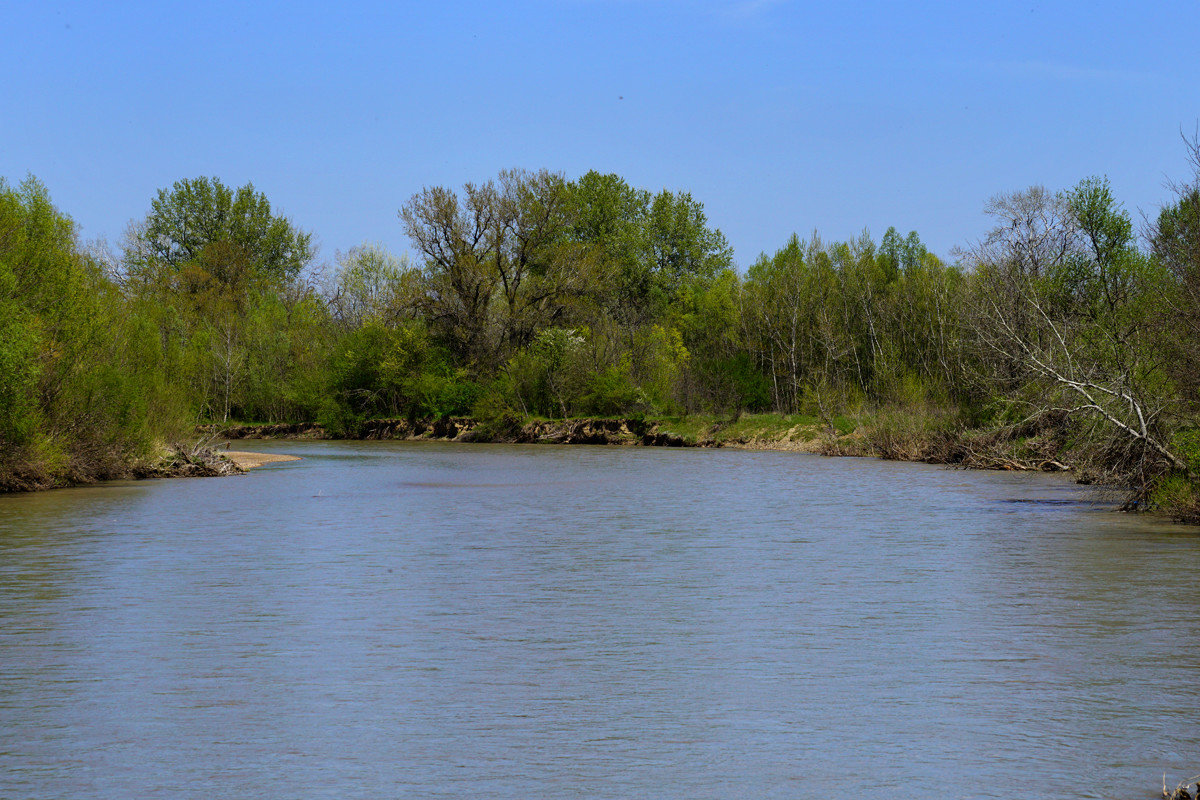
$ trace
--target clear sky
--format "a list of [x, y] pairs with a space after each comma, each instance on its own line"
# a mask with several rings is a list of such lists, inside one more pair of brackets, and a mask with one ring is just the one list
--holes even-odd
[[57, 205], [76, 219], [84, 239], [104, 237], [116, 246], [129, 220], [143, 217], [155, 192], [181, 178], [211, 174], [234, 186], [250, 181], [299, 226], [316, 232], [323, 260], [366, 240], [409, 251], [395, 212], [421, 186], [485, 180], [505, 167], [550, 168], [573, 178], [590, 169], [618, 173], [634, 186], [690, 190], [729, 238], [741, 266], [781, 246], [792, 231], [841, 240], [868, 228], [877, 239], [889, 225], [916, 230], [939, 255], [978, 237], [988, 225], [980, 210], [988, 196], [1040, 183], [1057, 190], [1092, 174], [1106, 174], [1129, 209], [1152, 212], [1169, 197], [1163, 182], [1188, 175], [1179, 131], [1193, 132], [1200, 114], [1200, 4], [1193, 0], [1146, 4], [1103, 2], [794, 2], [790, 0], [559, 0], [555, 2], [287, 3], [109, 3], [6, 2], [0, 14], [0, 174], [15, 182], [30, 173], [44, 181]]

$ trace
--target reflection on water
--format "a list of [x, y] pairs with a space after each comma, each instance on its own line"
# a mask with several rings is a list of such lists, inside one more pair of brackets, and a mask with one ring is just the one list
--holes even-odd
[[0, 498], [0, 797], [826, 798], [864, 792], [887, 797], [1146, 797], [1165, 771], [1178, 778], [1200, 771], [1200, 583], [1194, 578], [1200, 542], [1193, 530], [1150, 524], [1093, 507], [1079, 488], [1060, 479], [777, 453], [571, 447], [278, 443], [261, 446], [306, 457], [234, 479], [147, 482]]

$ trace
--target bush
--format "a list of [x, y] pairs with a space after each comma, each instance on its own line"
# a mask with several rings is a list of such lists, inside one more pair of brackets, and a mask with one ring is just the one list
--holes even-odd
[[587, 355], [585, 345], [585, 333], [566, 328], [550, 328], [539, 333], [527, 350], [519, 353], [509, 361], [507, 370], [513, 396], [519, 398], [522, 405], [532, 413], [546, 417], [567, 416], [570, 409], [574, 408], [583, 389], [587, 373]]
[[510, 437], [519, 432], [525, 423], [524, 416], [514, 409], [494, 386], [492, 390], [482, 395], [472, 408], [471, 413], [477, 423], [475, 434], [477, 441], [493, 441]]
[[1200, 428], [1186, 428], [1179, 431], [1172, 437], [1171, 444], [1173, 450], [1188, 466], [1189, 470], [1194, 473], [1200, 472]]
[[[866, 440], [875, 453], [884, 459], [909, 460], [921, 460], [930, 458], [944, 460], [938, 452], [955, 428], [955, 420], [952, 415], [921, 408], [899, 409], [880, 410], [863, 425]], [[843, 425], [838, 425], [839, 434], [843, 431]], [[849, 421], [839, 418], [844, 424]]]
[[593, 416], [611, 417], [625, 416], [640, 413], [645, 414], [649, 409], [649, 403], [643, 391], [632, 383], [626, 371], [618, 367], [611, 367], [595, 375], [588, 381], [586, 390], [580, 402], [582, 412]]
[[331, 437], [342, 437], [353, 428], [358, 421], [352, 411], [334, 398], [326, 398], [320, 405], [315, 416], [315, 420]]
[[463, 370], [451, 371], [437, 369], [413, 376], [410, 385], [414, 399], [412, 411], [417, 415], [439, 417], [463, 415], [468, 414], [480, 397], [481, 389], [478, 383], [470, 379]]
[[1178, 522], [1200, 523], [1200, 493], [1195, 482], [1180, 473], [1165, 477], [1154, 489], [1151, 496], [1151, 504], [1161, 509]]

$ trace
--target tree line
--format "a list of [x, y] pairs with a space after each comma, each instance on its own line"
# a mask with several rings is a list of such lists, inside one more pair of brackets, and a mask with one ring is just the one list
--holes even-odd
[[423, 188], [398, 209], [398, 222], [414, 246], [411, 258], [368, 243], [318, 265], [311, 233], [298, 228], [250, 184], [234, 190], [215, 178], [184, 179], [156, 193], [144, 218], [130, 225], [119, 255], [80, 243], [73, 225], [36, 180], [0, 186], [0, 484], [11, 486], [109, 476], [203, 421], [316, 421], [337, 433], [374, 417], [675, 417], [707, 413], [720, 420], [758, 412], [804, 415], [830, 425], [834, 417], [856, 416], [877, 452], [896, 455], [899, 440], [1010, 454], [1037, 446], [1051, 459], [1068, 450], [1103, 474], [1140, 486], [1139, 501], [1198, 506], [1195, 476], [1200, 459], [1200, 145], [1188, 146], [1194, 173], [1139, 231], [1104, 179], [1090, 178], [1058, 193], [1039, 187], [994, 197], [984, 207], [994, 227], [947, 262], [928, 250], [914, 231], [835, 242], [796, 235], [740, 272], [726, 240], [691, 193], [637, 189], [616, 175], [590, 172], [574, 180], [550, 171], [508, 170], [483, 183]]

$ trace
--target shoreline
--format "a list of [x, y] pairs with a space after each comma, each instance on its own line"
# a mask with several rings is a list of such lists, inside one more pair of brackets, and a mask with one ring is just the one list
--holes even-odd
[[[735, 420], [696, 418], [646, 420], [642, 418], [583, 418], [552, 420], [524, 420], [513, 418], [483, 422], [466, 416], [423, 420], [377, 419], [358, 422], [335, 433], [316, 423], [273, 423], [200, 426], [198, 433], [208, 438], [232, 440], [384, 441], [666, 447], [788, 452], [835, 457], [877, 458], [881, 460], [931, 464], [960, 469], [988, 471], [1068, 473], [1075, 482], [1117, 496], [1132, 491], [1108, 475], [1076, 460], [1052, 441], [1024, 452], [1003, 449], [1003, 442], [993, 448], [973, 430], [957, 434], [916, 432], [879, 441], [859, 424], [852, 427], [823, 424], [804, 416], [748, 415]], [[1176, 516], [1171, 509], [1134, 509], [1128, 501], [1112, 500], [1114, 510], [1131, 511], [1189, 526], [1196, 522]]]
[[281, 454], [219, 449], [205, 444], [199, 444], [188, 447], [181, 445], [162, 446], [156, 456], [138, 459], [91, 474], [78, 472], [65, 478], [54, 479], [37, 473], [11, 476], [8, 482], [0, 485], [0, 496], [20, 494], [89, 486], [115, 481], [179, 478], [223, 477], [244, 474], [250, 470], [272, 463], [302, 460], [300, 456]]
[[854, 436], [837, 437], [840, 441], [820, 432], [815, 425], [792, 424], [776, 430], [750, 429], [739, 435], [728, 424], [714, 423], [690, 437], [660, 421], [620, 418], [585, 418], [558, 420], [506, 421], [485, 424], [468, 417], [449, 417], [435, 420], [376, 419], [358, 423], [353, 429], [332, 433], [318, 423], [271, 423], [227, 426], [209, 425], [197, 429], [206, 437], [230, 440], [440, 441], [466, 443], [590, 445], [706, 448], [785, 451], [829, 455], [863, 455], [846, 446]]
[[[965, 446], [971, 439], [919, 435], [882, 446], [858, 426], [832, 426], [801, 415], [747, 415], [731, 421], [709, 418], [583, 418], [552, 420], [524, 420], [514, 417], [482, 422], [469, 416], [420, 420], [376, 419], [358, 422], [335, 433], [316, 423], [207, 424], [195, 428], [201, 443], [188, 447], [177, 444], [164, 448], [157, 459], [136, 463], [120, 471], [97, 479], [0, 487], [0, 494], [87, 485], [110, 479], [132, 478], [211, 477], [241, 474], [268, 464], [301, 460], [301, 456], [233, 449], [232, 441], [386, 441], [665, 447], [787, 452], [840, 457], [867, 457], [985, 471], [1071, 472], [1077, 482], [1120, 492], [1121, 486], [1074, 463], [1061, 451], [1000, 455]], [[1162, 509], [1148, 509], [1142, 513], [1184, 524], [1196, 524]]]

